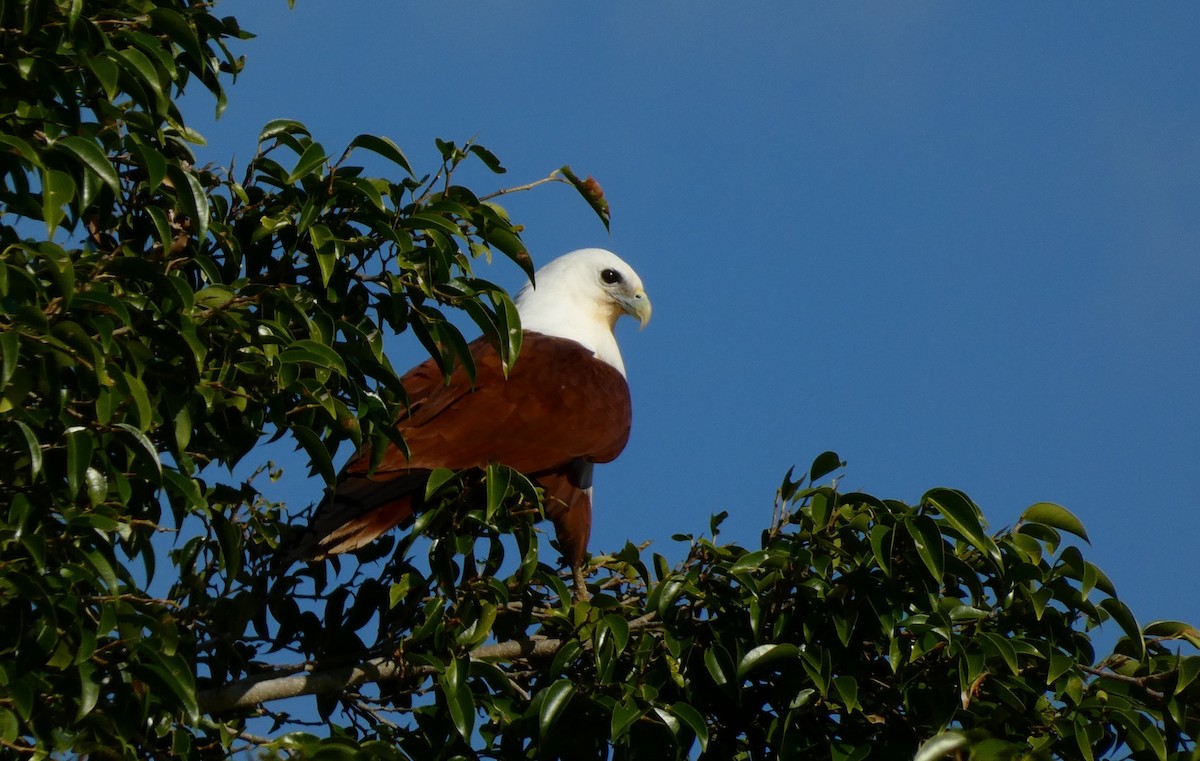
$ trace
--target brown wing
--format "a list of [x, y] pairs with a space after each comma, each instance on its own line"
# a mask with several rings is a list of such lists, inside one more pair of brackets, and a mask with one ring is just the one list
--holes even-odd
[[[470, 346], [477, 370], [474, 389], [460, 367], [446, 385], [432, 359], [412, 370], [403, 378], [409, 397], [409, 413], [396, 424], [409, 449], [410, 455], [390, 445], [375, 472], [369, 472], [371, 453], [366, 447], [354, 456], [341, 473], [333, 495], [317, 508], [309, 532], [292, 555], [314, 559], [360, 547], [394, 526], [409, 521], [420, 508], [427, 472], [440, 466], [458, 470], [500, 462], [529, 475], [546, 488], [551, 515], [560, 533], [569, 525], [570, 541], [559, 540], [568, 561], [578, 563], [590, 533], [590, 463], [612, 461], [626, 445], [632, 413], [625, 377], [577, 342], [526, 332], [520, 357], [506, 381], [497, 352], [482, 338]], [[586, 479], [580, 476], [586, 463]]]

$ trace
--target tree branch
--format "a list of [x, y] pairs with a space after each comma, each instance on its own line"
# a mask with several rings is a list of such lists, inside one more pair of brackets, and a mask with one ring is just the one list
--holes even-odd
[[[221, 687], [200, 691], [197, 697], [201, 713], [218, 714], [252, 707], [264, 703], [302, 695], [339, 693], [357, 685], [369, 682], [379, 682], [437, 674], [437, 668], [425, 665], [413, 666], [395, 657], [378, 657], [356, 665], [311, 672], [311, 663], [283, 669], [288, 675], [280, 676], [278, 671], [238, 681]], [[546, 638], [528, 638], [478, 646], [469, 652], [472, 661], [513, 661], [554, 656], [567, 640]], [[657, 616], [653, 613], [648, 613], [629, 621], [630, 631], [641, 629], [652, 624]]]
[[[302, 695], [336, 693], [366, 682], [380, 682], [415, 676], [427, 676], [437, 673], [437, 669], [430, 666], [412, 666], [399, 659], [379, 656], [357, 665], [282, 677], [273, 673], [242, 680], [217, 688], [202, 691], [197, 695], [201, 711], [212, 715], [254, 706], [263, 703]], [[538, 640], [515, 640], [480, 646], [471, 651], [470, 656], [474, 661], [491, 660], [513, 661], [518, 659], [547, 657], [557, 653], [564, 641], [560, 639], [542, 639]]]

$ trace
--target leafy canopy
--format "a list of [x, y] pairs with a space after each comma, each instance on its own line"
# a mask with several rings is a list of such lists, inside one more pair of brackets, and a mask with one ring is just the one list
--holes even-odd
[[[1178, 651], [1200, 635], [1184, 623], [1158, 622], [1141, 629], [1102, 572], [1060, 535], [1084, 536], [1082, 525], [1058, 505], [1034, 505], [1014, 529], [989, 534], [977, 507], [961, 492], [934, 488], [914, 506], [816, 484], [841, 464], [827, 452], [801, 482], [784, 480], [777, 519], [754, 549], [718, 543], [718, 517], [708, 538], [681, 537], [687, 557], [677, 565], [633, 545], [592, 561], [589, 602], [574, 603], [559, 573], [539, 555], [537, 492], [525, 477], [497, 465], [484, 473], [438, 473], [429, 487], [441, 497], [406, 536], [379, 541], [349, 561], [287, 569], [275, 557], [299, 518], [260, 494], [261, 477], [282, 477], [255, 449], [270, 438], [293, 441], [328, 481], [339, 446], [387, 442], [405, 391], [384, 350], [384, 336], [410, 331], [445, 370], [471, 360], [448, 314], [464, 312], [509, 361], [519, 361], [519, 322], [509, 295], [474, 272], [496, 253], [533, 273], [520, 233], [495, 197], [553, 180], [573, 185], [607, 225], [608, 206], [598, 185], [563, 168], [543, 180], [481, 196], [455, 180], [464, 161], [503, 174], [499, 159], [479, 144], [439, 141], [428, 172], [418, 170], [386, 136], [362, 135], [331, 151], [294, 120], [269, 122], [245, 168], [197, 166], [178, 98], [196, 80], [224, 108], [226, 83], [244, 64], [230, 47], [251, 36], [207, 5], [183, 0], [0, 0], [0, 621], [0, 745], [18, 757], [68, 753], [112, 757], [222, 756], [249, 747], [268, 755], [366, 755], [379, 758], [582, 757], [826, 758], [909, 757], [929, 738], [923, 756], [1196, 758], [1199, 657]], [[1089, 629], [1108, 620], [1122, 631], [1115, 653], [1097, 659]], [[300, 710], [277, 698], [313, 694]]]

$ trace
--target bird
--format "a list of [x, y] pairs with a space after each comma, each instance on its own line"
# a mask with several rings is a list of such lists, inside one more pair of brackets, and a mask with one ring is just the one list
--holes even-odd
[[620, 317], [630, 315], [644, 328], [651, 316], [651, 302], [637, 273], [617, 255], [605, 249], [587, 248], [567, 253], [541, 267], [514, 299], [523, 332], [519, 355], [506, 375], [500, 356], [491, 343], [482, 337], [468, 345], [475, 365], [474, 384], [460, 365], [446, 378], [434, 360], [427, 360], [401, 377], [407, 398], [406, 409], [395, 424], [409, 451], [390, 443], [374, 470], [370, 445], [360, 448], [342, 469], [332, 490], [314, 512], [291, 557], [315, 562], [364, 546], [392, 528], [410, 523], [423, 506], [428, 475], [436, 468], [463, 470], [501, 463], [525, 474], [543, 490], [543, 509], [555, 528], [559, 548], [574, 577], [576, 595], [587, 592], [580, 569], [591, 533], [593, 465], [614, 460], [626, 446], [631, 430], [632, 404], [624, 363], [613, 331]]

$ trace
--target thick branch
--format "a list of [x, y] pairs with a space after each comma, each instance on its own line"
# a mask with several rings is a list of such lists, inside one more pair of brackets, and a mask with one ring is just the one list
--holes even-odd
[[[397, 658], [379, 657], [357, 665], [318, 671], [307, 671], [311, 666], [296, 667], [283, 677], [276, 672], [238, 681], [222, 687], [202, 691], [197, 695], [201, 712], [217, 714], [251, 707], [268, 702], [302, 695], [340, 693], [362, 683], [387, 681], [416, 676], [428, 676], [437, 673], [436, 668], [424, 665], [412, 666]], [[475, 647], [469, 654], [472, 661], [513, 661], [554, 656], [566, 640], [548, 638], [513, 640]], [[648, 613], [628, 622], [631, 630], [643, 629], [654, 621], [656, 614]]]
[[[396, 658], [380, 657], [352, 666], [286, 676], [268, 674], [239, 681], [222, 687], [201, 691], [198, 696], [201, 711], [210, 714], [221, 713], [254, 706], [263, 703], [302, 695], [336, 693], [366, 682], [379, 682], [415, 676], [426, 676], [436, 673], [436, 669], [429, 666], [412, 666]], [[563, 639], [542, 639], [538, 640], [516, 640], [480, 646], [471, 651], [471, 660], [495, 660], [510, 661], [523, 658], [552, 656], [562, 647]]]

